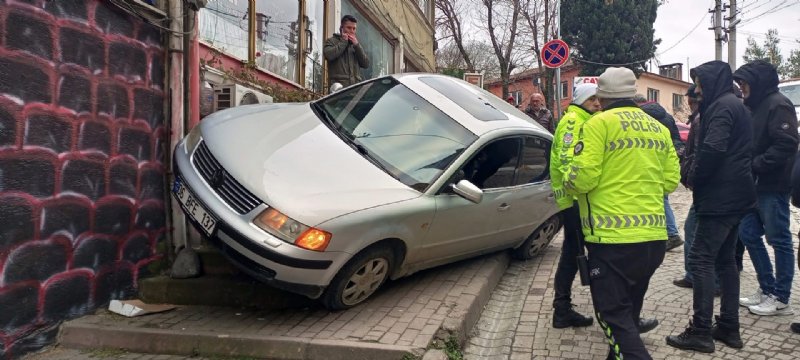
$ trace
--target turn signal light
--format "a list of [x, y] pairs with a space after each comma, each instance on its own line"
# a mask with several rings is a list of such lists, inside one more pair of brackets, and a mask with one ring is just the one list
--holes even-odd
[[332, 234], [315, 228], [311, 228], [296, 239], [295, 244], [296, 245], [303, 248], [316, 251], [324, 251], [328, 245], [331, 238]]

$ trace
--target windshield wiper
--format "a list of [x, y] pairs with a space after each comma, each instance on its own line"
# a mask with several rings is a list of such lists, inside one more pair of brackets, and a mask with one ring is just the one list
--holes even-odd
[[370, 153], [363, 145], [358, 143], [353, 140], [349, 140], [348, 142], [353, 148], [370, 161], [376, 166], [388, 174], [394, 177], [394, 173], [389, 170], [384, 164]]

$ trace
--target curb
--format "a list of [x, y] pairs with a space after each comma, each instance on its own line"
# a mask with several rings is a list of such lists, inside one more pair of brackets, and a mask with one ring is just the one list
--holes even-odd
[[272, 336], [251, 336], [239, 334], [232, 335], [193, 331], [186, 331], [179, 333], [169, 329], [133, 329], [115, 326], [99, 326], [95, 324], [85, 324], [74, 323], [62, 329], [59, 342], [63, 347], [88, 349], [107, 348], [116, 348], [139, 352], [156, 354], [183, 355], [251, 356], [261, 358], [294, 360], [315, 359], [347, 360], [354, 359], [401, 359], [406, 355], [416, 353], [412, 347], [361, 342], [325, 340], [311, 340]]
[[[488, 268], [484, 269], [482, 276], [476, 281], [469, 285], [470, 290], [469, 294], [460, 298], [445, 320], [441, 327], [435, 336], [433, 342], [439, 341], [444, 342], [451, 336], [455, 337], [460, 347], [464, 347], [463, 346], [473, 328], [479, 319], [482, 311], [490, 299], [491, 294], [508, 267], [510, 262], [510, 254], [507, 252], [502, 252], [498, 254], [490, 257], [486, 260], [489, 264]], [[437, 352], [437, 349], [431, 349], [426, 352], [425, 356], [439, 356], [431, 352]]]

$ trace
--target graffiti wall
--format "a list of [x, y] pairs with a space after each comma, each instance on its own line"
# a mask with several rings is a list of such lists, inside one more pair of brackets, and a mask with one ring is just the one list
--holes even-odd
[[159, 30], [101, 0], [0, 0], [0, 359], [14, 358], [55, 341], [58, 323], [105, 306], [111, 299], [131, 297], [136, 291], [137, 278], [147, 275], [148, 265], [159, 258], [156, 249], [165, 236], [165, 128], [164, 51]]

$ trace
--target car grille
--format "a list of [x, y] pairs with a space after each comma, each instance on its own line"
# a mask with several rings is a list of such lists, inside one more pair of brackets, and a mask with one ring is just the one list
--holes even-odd
[[225, 202], [240, 214], [245, 214], [256, 208], [261, 202], [258, 198], [246, 189], [227, 172], [213, 156], [203, 141], [201, 141], [194, 154], [193, 159], [193, 163], [198, 170], [200, 174]]

